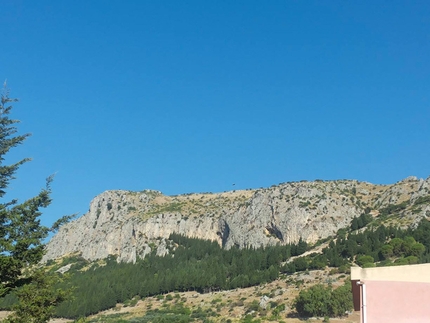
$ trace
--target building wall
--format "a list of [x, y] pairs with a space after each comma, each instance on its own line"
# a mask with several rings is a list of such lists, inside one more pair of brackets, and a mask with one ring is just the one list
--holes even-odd
[[351, 280], [351, 288], [353, 296], [353, 303], [354, 311], [360, 311], [361, 309], [361, 288], [358, 284], [359, 280]]
[[430, 283], [377, 281], [362, 281], [366, 286], [367, 312], [367, 322], [370, 323], [426, 323], [430, 322]]

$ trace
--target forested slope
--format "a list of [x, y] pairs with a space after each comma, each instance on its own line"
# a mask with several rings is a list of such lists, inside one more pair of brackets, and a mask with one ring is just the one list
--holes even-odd
[[[93, 263], [79, 257], [65, 258], [60, 264], [51, 261], [48, 265], [52, 271], [68, 264], [70, 280], [63, 287], [74, 286], [74, 297], [57, 307], [57, 316], [75, 318], [89, 315], [114, 306], [118, 303], [128, 301], [135, 297], [143, 298], [155, 295], [193, 290], [200, 293], [218, 290], [227, 290], [259, 285], [296, 272], [331, 268], [332, 273], [343, 272], [348, 274], [350, 265], [359, 265], [365, 267], [421, 263], [430, 261], [430, 223], [424, 219], [415, 227], [404, 229], [392, 226], [387, 227], [374, 221], [359, 229], [355, 229], [355, 221], [362, 223], [368, 216], [364, 214], [359, 218], [353, 220], [349, 228], [338, 232], [335, 236], [319, 242], [328, 245], [320, 252], [288, 260], [293, 256], [298, 256], [313, 246], [309, 246], [303, 240], [297, 244], [281, 245], [255, 249], [241, 249], [234, 247], [228, 250], [223, 249], [215, 242], [190, 238], [175, 234], [171, 235], [168, 241], [169, 254], [161, 257], [153, 253], [135, 263], [118, 263], [114, 257]], [[5, 309], [13, 300], [13, 296], [3, 300], [1, 306]]]
[[[262, 285], [280, 279], [300, 282], [296, 273], [320, 271], [328, 275], [348, 275], [350, 266], [357, 265], [365, 267], [399, 265], [430, 262], [430, 196], [428, 187], [429, 181], [411, 178], [389, 186], [374, 187], [370, 184], [353, 181], [297, 183], [282, 184], [265, 192], [251, 192], [249, 202], [236, 199], [243, 195], [239, 192], [231, 203], [239, 203], [236, 210], [243, 221], [242, 226], [247, 226], [250, 219], [254, 228], [264, 228], [265, 241], [271, 243], [247, 244], [234, 243], [228, 246], [222, 237], [231, 228], [226, 221], [227, 215], [209, 217], [187, 214], [202, 227], [197, 230], [202, 230], [215, 219], [219, 225], [219, 239], [191, 237], [186, 229], [183, 210], [172, 215], [165, 207], [166, 198], [159, 193], [147, 192], [144, 198], [149, 215], [143, 219], [129, 214], [138, 210], [129, 205], [126, 213], [112, 213], [113, 208], [118, 210], [118, 201], [96, 199], [95, 208], [101, 208], [106, 202], [107, 210], [100, 212], [92, 225], [93, 233], [110, 229], [113, 239], [116, 225], [120, 226], [121, 235], [131, 229], [131, 244], [126, 246], [135, 250], [133, 261], [127, 263], [120, 253], [111, 252], [109, 245], [101, 243], [105, 257], [98, 257], [94, 260], [87, 259], [79, 250], [60, 259], [45, 259], [46, 271], [65, 273], [63, 282], [55, 287], [73, 292], [68, 300], [56, 308], [56, 315], [62, 317], [77, 318], [94, 314], [124, 302], [173, 293], [192, 291], [199, 293], [230, 290]], [[327, 206], [329, 200], [333, 210], [338, 202], [344, 207], [336, 210], [347, 210], [353, 203], [355, 211], [342, 219], [348, 223], [339, 226], [338, 230], [310, 243], [300, 237], [294, 242], [287, 242], [281, 225], [289, 224], [282, 219], [280, 205], [288, 200], [291, 205], [290, 212], [300, 210], [295, 216], [303, 217], [298, 223], [309, 229], [311, 223], [333, 223], [336, 218], [325, 213], [320, 217], [319, 210]], [[186, 318], [185, 322], [193, 322], [192, 315], [203, 315], [197, 307], [191, 311], [177, 300], [178, 317]], [[326, 314], [339, 315], [348, 309], [348, 300], [340, 309], [326, 303]], [[16, 299], [10, 294], [0, 301], [0, 309], [9, 309]], [[185, 230], [179, 233], [162, 226], [166, 222], [172, 221]], [[281, 202], [279, 194], [293, 187], [297, 188], [296, 195], [287, 197]], [[146, 251], [138, 258], [137, 246], [140, 238], [144, 242]], [[65, 226], [62, 232], [80, 227], [79, 221]], [[330, 287], [319, 286], [315, 293], [331, 293]], [[149, 220], [158, 221], [155, 232], [150, 231]], [[334, 297], [344, 298], [345, 288], [333, 293]], [[308, 315], [301, 308], [296, 301], [296, 309], [300, 315]], [[271, 209], [268, 223], [263, 211], [267, 208]], [[83, 217], [88, 225], [93, 220], [91, 211], [89, 217]], [[285, 304], [277, 302], [278, 315]], [[193, 196], [186, 208], [191, 208], [195, 200]], [[155, 213], [153, 207], [156, 199], [160, 200]], [[148, 241], [142, 234], [153, 235]], [[140, 199], [144, 197], [132, 193], [133, 197]], [[125, 195], [121, 205], [127, 206]], [[326, 190], [325, 197], [317, 195]], [[249, 208], [251, 213], [240, 213]], [[208, 199], [218, 198], [206, 194]], [[154, 216], [161, 209], [165, 212]], [[251, 216], [245, 222], [244, 215]], [[127, 242], [117, 242], [117, 246]], [[103, 217], [110, 215], [112, 220]]]

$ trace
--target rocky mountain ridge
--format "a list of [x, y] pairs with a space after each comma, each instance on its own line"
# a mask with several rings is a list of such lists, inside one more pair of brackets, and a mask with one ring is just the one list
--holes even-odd
[[296, 242], [301, 238], [310, 243], [334, 234], [340, 229], [349, 226], [351, 220], [364, 212], [368, 212], [377, 218], [381, 212], [385, 215], [380, 221], [388, 222], [393, 218], [386, 215], [391, 209], [395, 210], [396, 223], [402, 225], [414, 224], [424, 217], [430, 217], [430, 177], [425, 180], [409, 177], [392, 185], [379, 185], [353, 180], [317, 181], [311, 182], [305, 181], [284, 183], [263, 189], [240, 190], [221, 193], [202, 193], [167, 196], [158, 191], [148, 190], [137, 192], [119, 190], [104, 192], [93, 199], [88, 212], [78, 219], [61, 227], [59, 231], [48, 243], [44, 261], [76, 253], [89, 260], [95, 260], [105, 258], [111, 255], [117, 256], [119, 261], [133, 262], [139, 257], [144, 257], [155, 248], [160, 256], [166, 253], [166, 241], [171, 233], [179, 233], [187, 236], [213, 240], [226, 248], [234, 246], [242, 247], [257, 247], [280, 243], [284, 244]]

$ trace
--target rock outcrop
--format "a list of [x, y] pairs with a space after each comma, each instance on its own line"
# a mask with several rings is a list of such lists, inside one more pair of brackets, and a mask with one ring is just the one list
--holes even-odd
[[[296, 243], [300, 238], [310, 243], [334, 234], [340, 229], [349, 226], [352, 219], [367, 211], [376, 216], [389, 205], [403, 203], [404, 208], [395, 215], [401, 217], [404, 225], [417, 223], [422, 217], [430, 217], [430, 177], [425, 180], [410, 177], [392, 185], [378, 185], [350, 180], [281, 183], [266, 189], [234, 191], [214, 194], [208, 193], [167, 196], [158, 191], [146, 190], [140, 192], [122, 191], [107, 191], [94, 198], [87, 213], [80, 218], [63, 226], [47, 245], [47, 250], [43, 262], [77, 252], [84, 258], [90, 260], [102, 259], [112, 255], [117, 256], [119, 261], [134, 262], [139, 257], [144, 257], [156, 247], [158, 255], [167, 254], [166, 241], [171, 233], [178, 233], [186, 236], [214, 240], [227, 249], [233, 246], [244, 247], [257, 247], [276, 244]], [[390, 217], [385, 216], [384, 221], [390, 221]]]

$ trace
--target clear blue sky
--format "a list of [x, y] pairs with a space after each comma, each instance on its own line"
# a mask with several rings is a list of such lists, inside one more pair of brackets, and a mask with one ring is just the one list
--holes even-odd
[[53, 204], [44, 212], [43, 221], [48, 225], [63, 214], [85, 213], [91, 199], [105, 190], [116, 189], [136, 190], [155, 189], [169, 195], [193, 192], [218, 192], [227, 190], [265, 187], [287, 181], [323, 179], [356, 179], [380, 184], [393, 183], [410, 175], [427, 178], [430, 174], [430, 1], [142, 1], [65, 1], [1, 0], [0, 5], [1, 19], [0, 79], [7, 79], [12, 96], [20, 99], [13, 111], [13, 117], [21, 120], [20, 131], [33, 133], [32, 137], [8, 156], [8, 162], [26, 156], [34, 158], [32, 162], [22, 167], [9, 189], [9, 196], [23, 198], [36, 194], [48, 175], [57, 173], [53, 187]]

